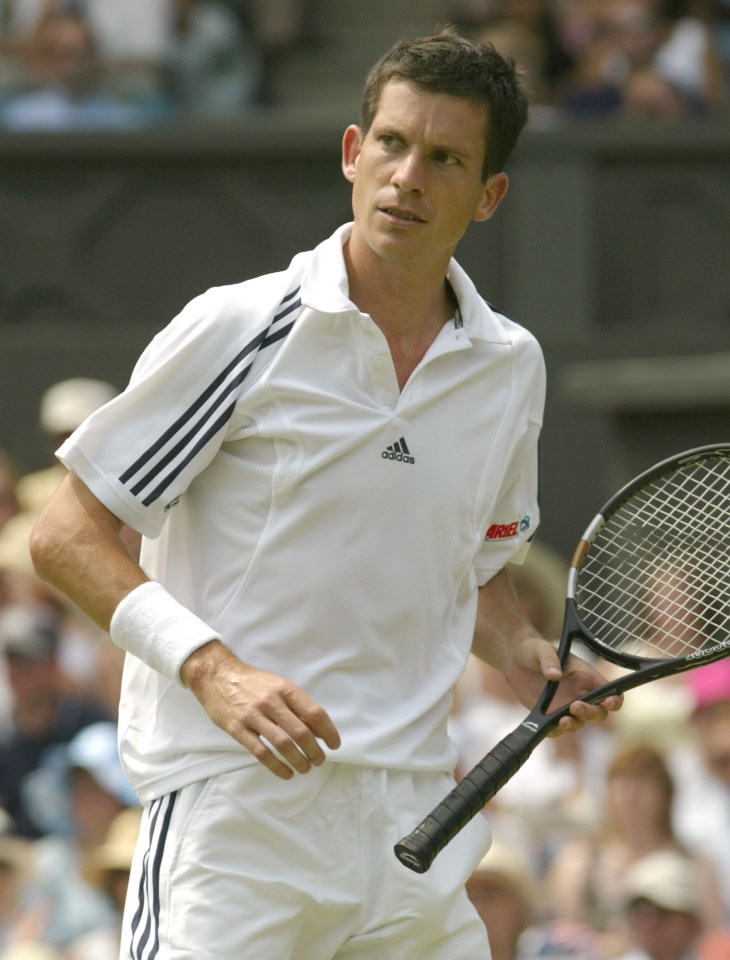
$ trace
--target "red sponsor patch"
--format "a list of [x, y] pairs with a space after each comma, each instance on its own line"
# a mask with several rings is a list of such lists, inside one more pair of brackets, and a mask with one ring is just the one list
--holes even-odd
[[504, 525], [500, 524], [492, 524], [488, 529], [485, 536], [485, 540], [499, 540], [511, 538], [517, 535], [518, 527], [518, 522]]
[[530, 526], [530, 517], [523, 517], [522, 519], [506, 524], [494, 524], [490, 525], [485, 534], [485, 541], [497, 541], [509, 539], [516, 537], [518, 533], [526, 531]]

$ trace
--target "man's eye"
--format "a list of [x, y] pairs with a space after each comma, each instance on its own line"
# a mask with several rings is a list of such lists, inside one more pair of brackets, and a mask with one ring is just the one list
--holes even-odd
[[435, 155], [435, 159], [437, 163], [441, 164], [450, 165], [457, 164], [458, 162], [457, 158], [445, 152], [440, 151]]

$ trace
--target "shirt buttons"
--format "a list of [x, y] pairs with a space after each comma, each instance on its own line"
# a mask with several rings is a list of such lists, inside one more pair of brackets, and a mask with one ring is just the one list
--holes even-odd
[[374, 367], [378, 370], [382, 370], [385, 366], [385, 358], [382, 356], [377, 356], [374, 361]]

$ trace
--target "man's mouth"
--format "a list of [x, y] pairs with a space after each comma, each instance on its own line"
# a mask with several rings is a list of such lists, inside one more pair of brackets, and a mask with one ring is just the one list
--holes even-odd
[[388, 215], [397, 219], [408, 221], [421, 223], [424, 222], [420, 217], [409, 211], [392, 207], [384, 207], [380, 209]]

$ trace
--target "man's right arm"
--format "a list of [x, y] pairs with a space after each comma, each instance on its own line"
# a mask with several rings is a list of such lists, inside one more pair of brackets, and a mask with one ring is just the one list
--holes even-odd
[[64, 479], [38, 518], [30, 540], [31, 557], [38, 575], [67, 596], [104, 630], [108, 631], [113, 613], [122, 599], [148, 579], [125, 545], [122, 534], [123, 523], [103, 505], [75, 474], [70, 472]]
[[[108, 632], [119, 605], [145, 592], [152, 591], [137, 608], [146, 612], [143, 624], [135, 624], [133, 632], [143, 630], [142, 644], [151, 655], [155, 645], [183, 646], [189, 620], [194, 635], [206, 627], [160, 588], [152, 585], [134, 595], [134, 591], [150, 581], [124, 545], [122, 524], [72, 471], [64, 480], [39, 517], [31, 537], [31, 555], [38, 575], [69, 597], [103, 629]], [[179, 679], [196, 695], [214, 723], [247, 748], [257, 760], [282, 779], [289, 779], [295, 771], [303, 774], [326, 759], [318, 739], [335, 750], [340, 744], [338, 732], [324, 709], [295, 684], [285, 678], [256, 669], [242, 662], [219, 639], [211, 639], [192, 650], [179, 667]], [[164, 609], [164, 622], [162, 611], [157, 624], [157, 605]], [[266, 743], [274, 745], [282, 760]]]

